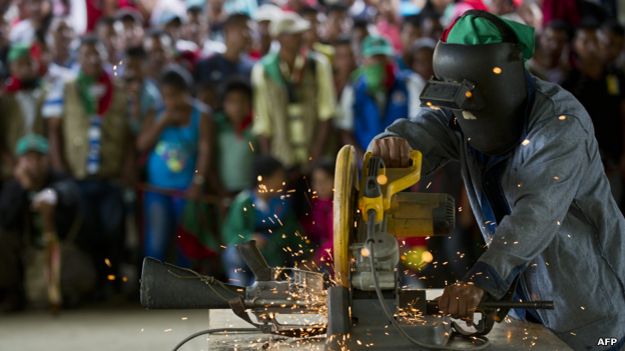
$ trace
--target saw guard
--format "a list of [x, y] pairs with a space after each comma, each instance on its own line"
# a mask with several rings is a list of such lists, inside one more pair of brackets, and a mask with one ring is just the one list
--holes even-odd
[[350, 284], [349, 275], [350, 266], [349, 253], [350, 235], [354, 227], [355, 213], [355, 201], [357, 197], [358, 189], [358, 166], [356, 150], [352, 145], [346, 145], [342, 147], [337, 155], [335, 167], [333, 211], [333, 254], [335, 278], [337, 285], [349, 288]]

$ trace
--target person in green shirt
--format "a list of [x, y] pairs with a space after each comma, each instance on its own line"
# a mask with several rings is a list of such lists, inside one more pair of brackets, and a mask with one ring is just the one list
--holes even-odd
[[252, 89], [249, 83], [239, 79], [227, 81], [222, 95], [223, 109], [215, 114], [215, 135], [213, 139], [216, 144], [215, 149], [216, 155], [213, 159], [217, 160], [218, 182], [215, 188], [226, 195], [235, 195], [243, 190], [248, 189], [252, 186], [252, 180], [250, 176], [253, 166], [255, 146], [255, 138], [252, 132]]
[[285, 173], [284, 166], [277, 160], [270, 156], [260, 156], [254, 160], [254, 188], [241, 192], [232, 203], [222, 228], [222, 238], [227, 247], [222, 257], [223, 263], [230, 283], [246, 286], [252, 283], [252, 276], [240, 257], [235, 245], [250, 240], [254, 240], [270, 266], [292, 266], [295, 261], [299, 261], [309, 254], [306, 239], [301, 233], [295, 214], [288, 200], [288, 194], [285, 188]]

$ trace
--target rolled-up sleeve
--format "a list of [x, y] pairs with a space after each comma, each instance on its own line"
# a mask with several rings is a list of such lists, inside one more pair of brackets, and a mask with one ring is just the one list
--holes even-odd
[[502, 298], [509, 289], [517, 275], [526, 268], [528, 264], [548, 247], [558, 232], [590, 163], [588, 148], [588, 141], [592, 137], [575, 118], [570, 117], [563, 123], [555, 117], [529, 136], [519, 147], [524, 159], [523, 163], [504, 176], [515, 185], [508, 195], [511, 213], [503, 218], [498, 225], [494, 236], [488, 247], [465, 277], [466, 281], [472, 281], [496, 298]]

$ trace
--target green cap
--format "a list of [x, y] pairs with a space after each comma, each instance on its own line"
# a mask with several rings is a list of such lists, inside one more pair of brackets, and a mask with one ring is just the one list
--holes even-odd
[[389, 41], [381, 36], [377, 36], [373, 35], [365, 38], [362, 44], [362, 55], [365, 57], [369, 57], [379, 55], [393, 56], [394, 52], [392, 47]]
[[9, 62], [13, 62], [21, 58], [29, 55], [31, 48], [31, 44], [22, 42], [18, 43], [11, 44], [7, 58]]
[[27, 153], [32, 151], [37, 152], [43, 154], [47, 154], [49, 149], [48, 141], [43, 136], [36, 134], [29, 134], [19, 139], [16, 145], [16, 156], [22, 156]]
[[[475, 45], [503, 43], [502, 35], [498, 28], [488, 18], [472, 15], [467, 15], [458, 19], [458, 20], [449, 31], [445, 42], [453, 44]], [[528, 59], [533, 56], [535, 43], [534, 28], [514, 21], [499, 17], [505, 24], [509, 26], [517, 37], [521, 46], [524, 59]]]

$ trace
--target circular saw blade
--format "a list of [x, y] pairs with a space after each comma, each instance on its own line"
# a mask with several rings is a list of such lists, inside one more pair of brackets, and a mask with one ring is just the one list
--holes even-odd
[[335, 170], [334, 185], [333, 214], [333, 251], [335, 278], [338, 285], [346, 287], [350, 285], [349, 279], [350, 261], [349, 249], [350, 239], [354, 226], [354, 217], [356, 209], [355, 203], [358, 191], [358, 166], [356, 150], [352, 145], [344, 145], [337, 155]]

